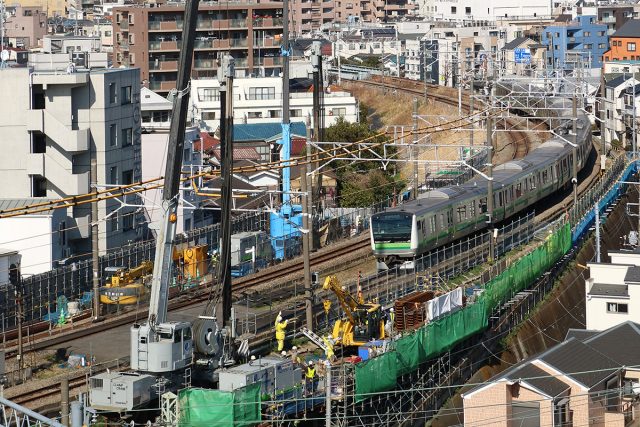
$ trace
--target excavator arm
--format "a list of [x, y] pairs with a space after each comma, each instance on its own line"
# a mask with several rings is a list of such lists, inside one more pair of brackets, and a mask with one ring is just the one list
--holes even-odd
[[354, 313], [359, 306], [357, 302], [350, 294], [343, 290], [336, 276], [328, 276], [325, 280], [323, 285], [323, 289], [327, 290], [331, 290], [336, 296], [346, 315], [352, 325], [356, 323], [354, 317]]

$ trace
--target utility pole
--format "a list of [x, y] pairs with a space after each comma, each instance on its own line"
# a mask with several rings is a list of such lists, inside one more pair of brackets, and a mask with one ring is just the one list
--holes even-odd
[[70, 425], [69, 418], [69, 382], [68, 378], [63, 378], [61, 381], [61, 403], [60, 401], [61, 409], [61, 424], [67, 427], [71, 426]]
[[95, 147], [91, 148], [90, 172], [91, 187], [93, 194], [93, 200], [91, 204], [91, 232], [92, 254], [93, 286], [93, 321], [96, 322], [101, 319], [100, 294], [100, 284], [99, 257], [99, 226], [97, 194], [97, 153]]
[[22, 323], [23, 319], [22, 306], [22, 297], [21, 281], [20, 278], [15, 286], [14, 296], [15, 294], [17, 324], [18, 332], [18, 352], [17, 356], [18, 362], [18, 371], [20, 379], [23, 380], [24, 361], [23, 344]]
[[[492, 176], [493, 168], [493, 125], [491, 115], [491, 110], [489, 107], [487, 111], [486, 128], [487, 133], [486, 140], [486, 146], [488, 151], [487, 158], [487, 212], [489, 228], [491, 230], [493, 226], [493, 180]], [[490, 260], [493, 260], [494, 254], [494, 241], [493, 236], [490, 236]], [[487, 104], [488, 106], [492, 105], [491, 93], [490, 98]]]
[[331, 387], [331, 365], [327, 362], [325, 380], [325, 427], [331, 427], [332, 423], [331, 422]]
[[577, 190], [578, 186], [577, 171], [577, 158], [578, 154], [577, 145], [577, 96], [575, 90], [572, 101], [573, 119], [573, 124], [572, 128], [573, 136], [573, 176], [572, 180], [573, 184], [573, 196], [574, 206], [577, 206]]
[[[469, 116], [471, 116], [474, 114], [474, 81], [473, 76], [470, 81], [469, 105]], [[474, 121], [473, 117], [471, 117], [471, 121], [470, 125], [471, 129], [470, 136], [470, 146], [473, 147], [474, 143]], [[473, 152], [468, 153], [472, 156]]]
[[596, 202], [594, 207], [595, 217], [595, 228], [596, 226], [595, 232], [596, 254], [596, 262], [599, 263], [601, 262], [601, 250], [600, 243], [601, 245], [600, 236], [600, 222], [599, 209], [598, 202]]
[[395, 40], [396, 52], [397, 72], [397, 77], [401, 77], [400, 66], [400, 46], [398, 38], [398, 34], [397, 27], [395, 29]]
[[5, 14], [5, 0], [0, 0], [0, 68], [3, 68], [7, 65], [5, 64], [6, 58], [6, 54], [4, 51], [4, 38], [5, 30], [4, 26]]
[[[338, 69], [338, 85], [341, 86], [341, 54], [340, 56], [341, 51], [342, 50], [338, 49], [337, 55]], [[341, 31], [339, 31], [338, 34], [338, 41], [336, 47], [340, 48], [341, 46]]]
[[223, 317], [222, 321], [223, 327], [228, 325], [231, 318], [232, 299], [231, 294], [231, 217], [233, 153], [233, 94], [234, 60], [230, 55], [223, 55], [218, 72], [220, 81], [221, 123], [220, 138], [221, 142], [222, 174], [223, 181], [222, 194], [222, 234], [219, 275], [222, 286], [222, 309]]
[[462, 81], [461, 76], [460, 47], [460, 43], [458, 40], [458, 36], [456, 33], [456, 83], [458, 86], [458, 113], [461, 118], [462, 114]]
[[412, 145], [411, 150], [413, 161], [413, 179], [414, 183], [413, 188], [413, 200], [417, 199], [418, 193], [418, 160], [417, 156], [416, 149], [418, 141], [418, 99], [414, 97], [413, 102], [413, 147]]

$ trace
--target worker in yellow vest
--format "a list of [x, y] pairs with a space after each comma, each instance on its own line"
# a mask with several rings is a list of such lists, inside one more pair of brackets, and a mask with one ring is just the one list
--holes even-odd
[[306, 387], [308, 392], [312, 394], [314, 391], [314, 387], [316, 372], [315, 366], [313, 361], [309, 361], [305, 375], [305, 378], [307, 387]]
[[327, 360], [331, 362], [333, 361], [335, 356], [334, 353], [333, 341], [329, 338], [325, 336], [322, 337], [323, 343], [324, 343], [326, 348], [325, 352]]
[[275, 336], [277, 341], [278, 347], [277, 351], [281, 352], [284, 348], [284, 343], [286, 332], [286, 328], [288, 324], [288, 320], [283, 320], [281, 313], [280, 311], [274, 323], [275, 329]]

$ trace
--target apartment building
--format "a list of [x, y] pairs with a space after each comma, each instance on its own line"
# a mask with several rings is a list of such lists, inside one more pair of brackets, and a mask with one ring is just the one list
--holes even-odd
[[[254, 2], [201, 3], [199, 8], [192, 74], [193, 78], [213, 78], [217, 76], [218, 59], [224, 53], [228, 53], [235, 58], [236, 76], [240, 77], [260, 74], [268, 76], [278, 75], [281, 67], [280, 42], [282, 31], [282, 2]], [[131, 6], [123, 7], [114, 7], [112, 11], [114, 44], [113, 57], [114, 67], [136, 67], [140, 69], [140, 76], [150, 90], [165, 95], [175, 87], [183, 24], [184, 2], [150, 7]]]
[[[617, 143], [626, 148], [632, 134], [629, 118], [632, 114], [633, 109], [629, 91], [633, 92], [632, 86], [640, 90], [640, 81], [638, 75], [626, 74], [613, 74], [611, 75], [605, 75], [605, 96], [603, 100], [604, 119], [604, 139], [607, 144]], [[640, 111], [640, 106], [636, 102], [637, 111]]]
[[609, 48], [609, 43], [606, 25], [597, 23], [597, 16], [586, 15], [567, 22], [557, 22], [545, 28], [542, 34], [541, 43], [547, 47], [546, 54], [547, 68], [571, 69], [585, 65], [589, 68], [598, 68], [602, 66], [603, 57]]
[[5, 22], [5, 36], [9, 45], [14, 47], [28, 49], [40, 47], [43, 39], [47, 32], [47, 18], [46, 13], [41, 6], [16, 6], [7, 9], [8, 15]]
[[[282, 115], [282, 79], [274, 77], [262, 78], [240, 78], [234, 79], [234, 123], [259, 123], [280, 122]], [[220, 122], [220, 104], [219, 81], [215, 79], [200, 79], [191, 81], [192, 93], [192, 105], [191, 114], [195, 114], [195, 118], [211, 130], [216, 130]], [[335, 123], [338, 117], [343, 117], [350, 122], [356, 122], [358, 118], [358, 105], [356, 100], [349, 92], [332, 90], [323, 94], [324, 113], [324, 125], [329, 126]], [[296, 79], [290, 86], [290, 111], [291, 121], [303, 121], [313, 128], [313, 98], [311, 81], [307, 79]]]
[[606, 4], [604, 5], [599, 5], [597, 9], [597, 17], [599, 22], [607, 26], [607, 34], [612, 35], [619, 29], [630, 19], [638, 18], [640, 10], [640, 5], [634, 4]]
[[418, 0], [418, 8], [422, 15], [428, 18], [438, 20], [462, 22], [479, 21], [483, 20], [494, 21], [498, 18], [503, 17], [546, 16], [552, 15], [552, 3], [545, 0], [533, 0], [525, 2], [519, 2], [507, 0], [465, 0], [461, 1], [455, 0]]
[[[29, 59], [29, 67], [0, 69], [0, 93], [5, 94], [5, 100], [0, 105], [0, 126], [3, 130], [3, 156], [0, 156], [0, 182], [11, 183], [0, 187], [0, 199], [42, 198], [55, 199], [84, 194], [90, 190], [90, 157], [95, 154], [97, 162], [98, 183], [102, 187], [135, 182], [141, 180], [140, 137], [140, 78], [138, 69], [107, 69], [107, 54], [94, 53], [85, 58], [75, 58], [76, 66], [70, 67], [71, 54], [32, 54]], [[143, 220], [131, 207], [124, 207], [116, 199], [98, 204], [100, 243], [100, 251], [120, 246], [141, 236]], [[59, 235], [66, 255], [90, 253], [90, 205], [69, 207]], [[126, 200], [135, 205], [137, 197]]]
[[27, 8], [38, 7], [45, 13], [47, 17], [61, 17], [66, 15], [67, 11], [67, 0], [12, 0], [9, 2], [5, 2], [5, 4], [12, 5], [16, 5], [21, 6]]
[[324, 29], [336, 23], [380, 23], [385, 22], [389, 19], [399, 19], [412, 15], [417, 11], [415, 0], [311, 0], [290, 2], [291, 21], [290, 26], [292, 32], [300, 35]]

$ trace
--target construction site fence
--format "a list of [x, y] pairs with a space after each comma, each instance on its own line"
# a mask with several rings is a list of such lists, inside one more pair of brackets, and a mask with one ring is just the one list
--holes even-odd
[[560, 229], [549, 235], [541, 245], [516, 261], [503, 272], [488, 282], [474, 302], [459, 310], [431, 322], [411, 333], [404, 335], [393, 343], [395, 348], [375, 358], [357, 364], [355, 368], [355, 381], [356, 401], [362, 401], [374, 393], [395, 389], [398, 376], [415, 370], [421, 364], [452, 348], [456, 344], [485, 329], [488, 325], [488, 319], [492, 312], [516, 293], [524, 289], [534, 280], [546, 271], [570, 249], [572, 242], [570, 225], [566, 222]]
[[230, 427], [252, 426], [261, 423], [261, 383], [256, 383], [233, 391], [225, 391], [210, 389], [191, 388], [180, 390], [178, 396], [179, 410], [178, 427], [208, 427], [213, 426]]

